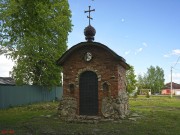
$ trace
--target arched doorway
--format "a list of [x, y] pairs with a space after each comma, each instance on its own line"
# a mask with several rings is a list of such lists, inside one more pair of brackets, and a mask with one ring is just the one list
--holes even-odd
[[80, 115], [92, 115], [90, 116], [97, 115], [98, 113], [98, 79], [96, 73], [95, 73], [91, 71], [85, 71], [87, 72], [83, 72], [80, 76], [79, 86], [80, 88], [79, 97], [80, 95], [79, 100], [80, 100], [79, 105], [79, 111]]

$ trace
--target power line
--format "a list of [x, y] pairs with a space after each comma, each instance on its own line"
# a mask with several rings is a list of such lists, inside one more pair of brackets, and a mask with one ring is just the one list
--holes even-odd
[[180, 69], [174, 68], [173, 67], [174, 70], [179, 71], [180, 71]]
[[173, 66], [171, 66], [171, 99], [172, 97], [172, 69], [174, 69], [178, 62], [179, 62], [180, 56], [179, 56], [173, 68]]
[[173, 69], [177, 64], [180, 58], [180, 56], [179, 56], [174, 66], [173, 65]]

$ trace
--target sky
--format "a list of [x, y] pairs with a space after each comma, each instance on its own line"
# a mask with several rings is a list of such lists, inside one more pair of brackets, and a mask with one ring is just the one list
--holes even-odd
[[[119, 55], [126, 59], [126, 62], [134, 67], [136, 75], [143, 74], [147, 72], [147, 68], [151, 66], [157, 66], [161, 67], [164, 71], [165, 77], [165, 83], [170, 82], [171, 78], [171, 73], [170, 71], [172, 66], [172, 81], [180, 84], [180, 7], [180, 0], [69, 0], [70, 9], [72, 13], [72, 24], [74, 25], [71, 32], [68, 37], [68, 48], [85, 41], [84, 29], [88, 24], [87, 14], [84, 13], [85, 10], [88, 10], [88, 6], [91, 6], [91, 9], [95, 9], [95, 12], [90, 13], [93, 20], [91, 20], [91, 24], [96, 30], [95, 41], [103, 44], [107, 46], [114, 51]], [[12, 61], [5, 58], [5, 56], [0, 56], [0, 76], [9, 76], [9, 71], [12, 69], [13, 63]]]

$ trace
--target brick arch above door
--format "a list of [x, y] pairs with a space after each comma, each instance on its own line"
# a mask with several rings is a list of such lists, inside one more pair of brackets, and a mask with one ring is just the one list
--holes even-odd
[[80, 75], [84, 72], [88, 71], [92, 71], [92, 72], [96, 73], [98, 80], [99, 81], [101, 81], [101, 75], [98, 70], [97, 70], [92, 67], [85, 67], [87, 68], [83, 68], [79, 70], [77, 74], [75, 79], [76, 87], [79, 87], [79, 81]]

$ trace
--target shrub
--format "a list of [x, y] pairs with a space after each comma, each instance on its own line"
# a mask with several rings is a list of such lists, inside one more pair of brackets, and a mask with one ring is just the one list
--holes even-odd
[[146, 94], [146, 98], [150, 98], [150, 95], [148, 91]]

